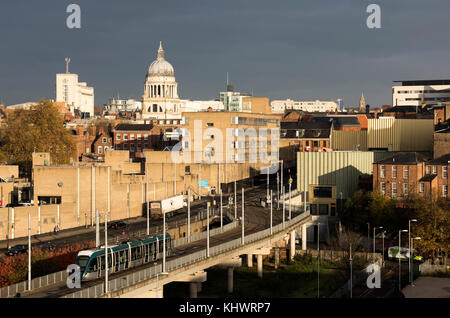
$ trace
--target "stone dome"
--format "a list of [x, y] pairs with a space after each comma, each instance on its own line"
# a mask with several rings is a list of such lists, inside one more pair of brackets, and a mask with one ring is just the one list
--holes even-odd
[[172, 65], [167, 61], [165, 60], [164, 55], [164, 51], [162, 47], [162, 43], [160, 41], [160, 44], [157, 55], [157, 59], [150, 64], [148, 71], [147, 76], [174, 76], [174, 69]]

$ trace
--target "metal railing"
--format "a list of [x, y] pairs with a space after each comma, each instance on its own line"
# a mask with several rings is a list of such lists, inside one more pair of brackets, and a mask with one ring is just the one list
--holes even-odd
[[[67, 280], [68, 274], [65, 270], [53, 273], [43, 276], [32, 279], [31, 282], [32, 290], [47, 287], [51, 285], [60, 283]], [[0, 288], [0, 298], [14, 297], [16, 294], [26, 292], [28, 289], [28, 281], [22, 281], [24, 282], [17, 283], [6, 287]]]
[[[151, 266], [147, 268], [109, 281], [109, 292], [113, 292], [125, 288], [154, 277], [162, 272], [162, 265], [158, 264], [157, 266]], [[208, 258], [206, 254], [206, 248], [200, 251], [166, 262], [166, 271], [170, 272], [187, 266]], [[104, 295], [104, 283], [102, 282], [97, 285], [63, 296], [65, 298], [75, 298], [96, 297], [100, 297]], [[229, 251], [242, 247], [241, 237], [230, 241], [210, 248], [210, 258]], [[255, 233], [245, 236], [245, 244], [253, 243], [254, 242], [270, 236], [270, 229], [266, 229]], [[299, 222], [309, 216], [307, 212], [299, 215], [290, 220], [285, 222], [285, 227], [287, 228]], [[273, 235], [283, 230], [283, 224], [279, 224], [273, 227]], [[238, 222], [233, 222], [235, 227]], [[220, 230], [220, 228], [214, 230]]]

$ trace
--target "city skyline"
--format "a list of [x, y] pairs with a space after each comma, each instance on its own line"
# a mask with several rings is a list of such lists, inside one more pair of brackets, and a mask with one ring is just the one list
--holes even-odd
[[110, 98], [118, 95], [141, 100], [146, 70], [154, 58], [159, 41], [163, 41], [167, 59], [174, 67], [179, 86], [179, 97], [189, 99], [217, 99], [226, 86], [226, 72], [230, 73], [230, 82], [238, 92], [254, 92], [254, 96], [266, 96], [271, 99], [328, 100], [343, 98], [345, 107], [357, 107], [362, 91], [368, 104], [378, 107], [392, 103], [391, 94], [392, 81], [400, 80], [448, 78], [446, 70], [448, 63], [445, 54], [449, 47], [445, 30], [449, 23], [444, 15], [450, 8], [449, 2], [437, 1], [431, 6], [411, 0], [407, 7], [380, 0], [382, 29], [368, 29], [366, 25], [368, 0], [355, 4], [350, 1], [343, 1], [338, 4], [326, 0], [318, 4], [289, 1], [278, 4], [264, 1], [190, 2], [160, 2], [127, 4], [113, 1], [107, 5], [78, 1], [81, 8], [81, 29], [68, 29], [66, 25], [68, 1], [56, 4], [45, 1], [37, 4], [20, 1], [13, 4], [3, 4], [0, 26], [9, 33], [4, 34], [1, 67], [3, 76], [0, 80], [0, 100], [8, 105], [54, 97], [55, 74], [65, 72], [64, 57], [71, 57], [70, 72], [79, 74], [82, 80], [95, 88], [95, 105], [103, 105]]

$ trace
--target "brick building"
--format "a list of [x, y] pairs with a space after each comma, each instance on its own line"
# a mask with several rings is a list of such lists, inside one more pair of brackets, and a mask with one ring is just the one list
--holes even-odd
[[432, 195], [447, 198], [449, 198], [448, 194], [449, 182], [448, 174], [450, 165], [450, 153], [449, 153], [440, 157], [427, 162], [425, 165], [425, 174], [423, 178], [419, 180], [419, 193], [423, 193], [428, 196]]
[[385, 195], [391, 198], [401, 198], [413, 193], [416, 194], [421, 193], [421, 189], [419, 184], [425, 175], [425, 164], [429, 159], [428, 157], [416, 152], [408, 152], [406, 153], [398, 153], [388, 158], [377, 161], [373, 164], [373, 187], [374, 191], [380, 190]]

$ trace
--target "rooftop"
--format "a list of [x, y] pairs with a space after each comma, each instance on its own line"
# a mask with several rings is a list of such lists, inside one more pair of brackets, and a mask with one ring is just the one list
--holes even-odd
[[153, 127], [153, 124], [118, 124], [114, 129], [114, 131], [151, 131]]
[[442, 79], [438, 80], [397, 80], [392, 82], [397, 83], [402, 83], [402, 86], [416, 86], [435, 85], [450, 85], [450, 79]]
[[432, 160], [427, 163], [428, 164], [448, 164], [450, 161], [450, 153], [448, 154], [447, 154]]
[[374, 162], [377, 164], [416, 164], [420, 163], [425, 162], [429, 159], [428, 157], [416, 152], [409, 152], [405, 153], [401, 152], [402, 153], [398, 153], [393, 156]]

